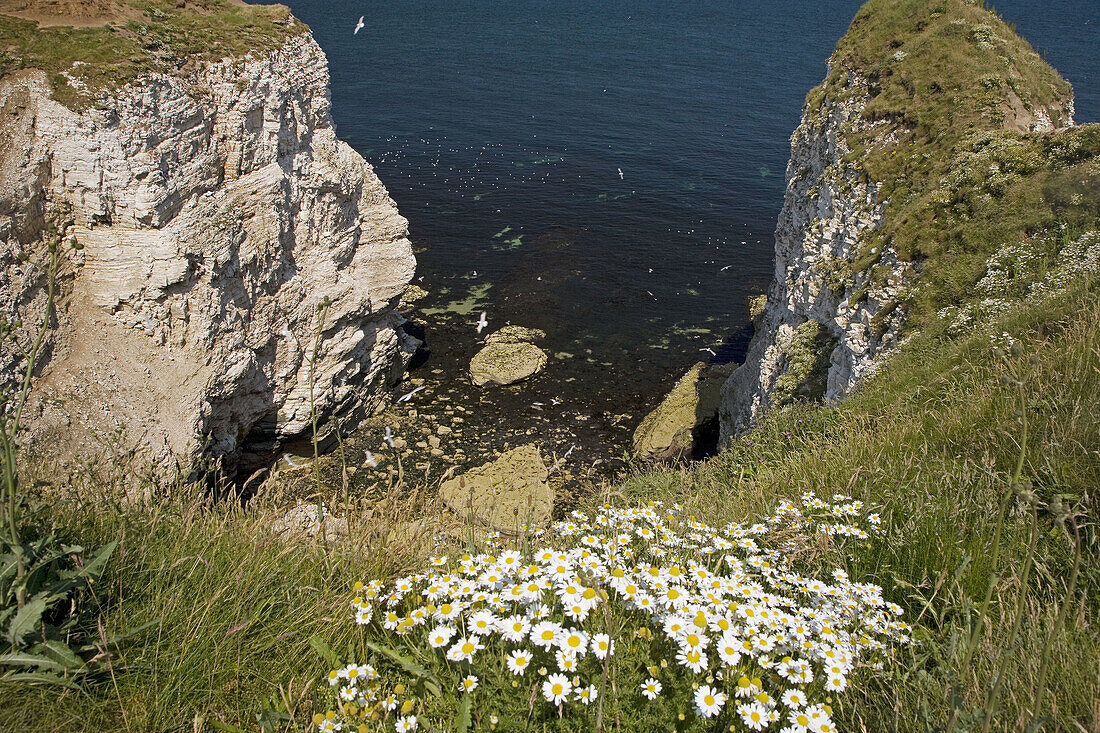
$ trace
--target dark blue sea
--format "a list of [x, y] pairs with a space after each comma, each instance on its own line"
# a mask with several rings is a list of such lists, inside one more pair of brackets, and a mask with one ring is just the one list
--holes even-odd
[[[419, 317], [438, 346], [449, 337], [437, 318], [471, 334], [478, 314], [486, 310], [491, 329], [509, 322], [545, 329], [550, 351], [572, 366], [548, 370], [567, 392], [570, 378], [648, 403], [695, 360], [739, 360], [750, 334], [745, 298], [764, 291], [773, 273], [773, 232], [782, 200], [790, 134], [798, 123], [803, 98], [825, 75], [825, 62], [861, 3], [855, 0], [508, 0], [392, 0], [351, 3], [328, 0], [283, 0], [311, 29], [328, 56], [332, 74], [333, 111], [338, 133], [373, 165], [408, 221], [418, 259], [417, 282], [431, 293]], [[1075, 0], [997, 2], [997, 10], [1076, 86], [1078, 122], [1100, 120], [1100, 2]], [[361, 14], [366, 25], [356, 36], [351, 32]]]

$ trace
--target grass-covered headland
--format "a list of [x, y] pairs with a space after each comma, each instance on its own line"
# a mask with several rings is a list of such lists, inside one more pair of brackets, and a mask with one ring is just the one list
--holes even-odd
[[[1044, 133], [994, 130], [999, 104], [982, 102], [997, 87], [985, 65], [1001, 63], [1023, 107], [1034, 110], [1069, 91], [994, 14], [964, 0], [871, 2], [858, 14], [836, 54], [850, 64], [904, 64], [882, 80], [868, 114], [905, 122], [911, 138], [888, 150], [863, 150], [868, 176], [891, 184], [888, 217], [876, 237], [920, 265], [906, 342], [881, 369], [838, 405], [798, 402], [771, 412], [709, 461], [661, 469], [641, 467], [616, 482], [592, 486], [580, 508], [550, 529], [515, 538], [494, 536], [442, 511], [431, 484], [406, 471], [380, 502], [346, 494], [344, 485], [321, 487], [323, 505], [298, 510], [324, 520], [312, 536], [289, 531], [277, 496], [213, 498], [203, 486], [149, 481], [122, 455], [62, 476], [16, 448], [19, 393], [5, 396], [0, 584], [0, 730], [282, 731], [297, 730], [701, 731], [1090, 730], [1100, 729], [1100, 551], [1096, 528], [1100, 447], [1100, 126]], [[838, 78], [809, 94], [807, 113], [840, 88]]]
[[166, 0], [131, 0], [117, 4], [127, 11], [116, 21], [90, 27], [38, 26], [36, 21], [0, 14], [0, 76], [24, 68], [38, 68], [48, 73], [56, 100], [78, 110], [94, 103], [96, 94], [109, 91], [149, 73], [179, 73], [185, 66], [203, 60], [215, 60], [278, 47], [289, 36], [304, 33], [308, 29], [282, 5], [242, 5], [223, 0], [191, 0], [185, 3]]

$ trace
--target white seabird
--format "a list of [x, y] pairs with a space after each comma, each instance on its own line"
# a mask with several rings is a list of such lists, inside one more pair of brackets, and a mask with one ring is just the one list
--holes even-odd
[[353, 32], [353, 35], [357, 35], [360, 30], [365, 27], [364, 18], [366, 16], [361, 16], [359, 19], [357, 24]]
[[397, 401], [399, 403], [408, 401], [416, 394], [427, 387], [423, 385], [414, 389], [408, 393], [398, 398]]
[[479, 320], [477, 324], [477, 333], [480, 334], [484, 328], [488, 327], [487, 316], [487, 312], [482, 312], [480, 316]]

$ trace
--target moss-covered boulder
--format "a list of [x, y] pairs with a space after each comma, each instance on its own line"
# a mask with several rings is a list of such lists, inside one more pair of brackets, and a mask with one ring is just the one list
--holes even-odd
[[488, 526], [505, 533], [515, 534], [526, 524], [532, 526], [544, 526], [548, 524], [553, 503], [553, 492], [548, 483], [548, 472], [537, 445], [524, 445], [507, 452], [490, 462], [449, 480], [441, 484], [440, 495], [447, 507], [461, 516], [471, 519], [474, 523]]
[[690, 457], [701, 450], [715, 431], [721, 386], [732, 370], [733, 365], [707, 365], [701, 362], [696, 364], [684, 375], [656, 409], [649, 413], [636, 430], [633, 437], [634, 454], [637, 459], [652, 461], [671, 461], [683, 457]]
[[470, 366], [470, 376], [475, 385], [497, 384], [502, 385], [512, 384], [527, 379], [541, 371], [546, 365], [548, 358], [543, 350], [531, 343], [523, 342], [496, 342], [488, 344], [472, 358]]

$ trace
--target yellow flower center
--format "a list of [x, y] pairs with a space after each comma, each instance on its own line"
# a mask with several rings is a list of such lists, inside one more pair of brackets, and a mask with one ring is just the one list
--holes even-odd
[[561, 684], [553, 684], [552, 691], [555, 696], [562, 694], [563, 688]]
[[704, 697], [704, 701], [706, 705], [713, 705], [715, 702], [715, 698], [711, 695], [707, 695]]
[[471, 642], [467, 642], [462, 645], [462, 650], [464, 654], [469, 654], [473, 652], [475, 647]]
[[546, 641], [553, 640], [554, 632], [550, 630], [544, 630], [541, 635], [541, 638]]

